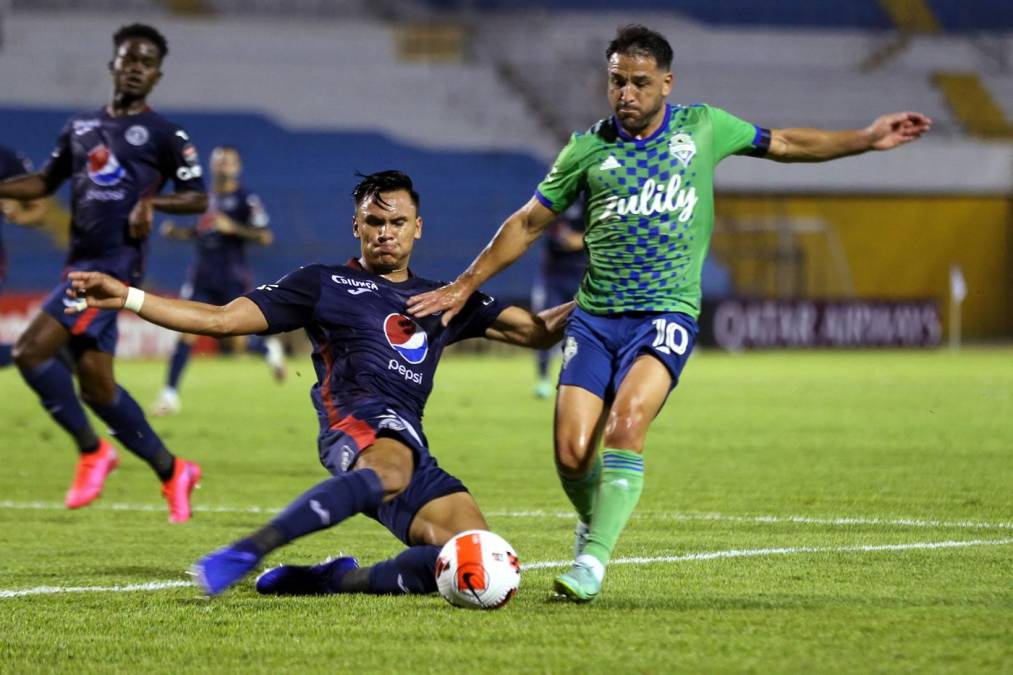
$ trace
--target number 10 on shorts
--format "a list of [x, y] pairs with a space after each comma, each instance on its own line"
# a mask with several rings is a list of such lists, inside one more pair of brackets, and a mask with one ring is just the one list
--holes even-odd
[[689, 344], [689, 335], [686, 329], [678, 323], [661, 318], [652, 320], [657, 334], [651, 346], [664, 354], [684, 355]]

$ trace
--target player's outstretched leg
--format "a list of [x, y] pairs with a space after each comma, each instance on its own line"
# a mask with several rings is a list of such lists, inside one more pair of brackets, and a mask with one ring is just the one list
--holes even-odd
[[596, 499], [601, 471], [601, 460], [596, 451], [603, 425], [603, 400], [584, 389], [564, 384], [559, 390], [557, 400], [555, 430], [556, 466], [561, 485], [578, 516], [574, 542], [574, 559], [580, 554], [586, 544]]
[[220, 549], [199, 560], [194, 567], [197, 582], [209, 596], [217, 595], [249, 574], [267, 554], [285, 544], [313, 532], [331, 527], [358, 513], [378, 507], [382, 502], [385, 492], [384, 485], [376, 471], [370, 468], [361, 468], [325, 480], [304, 493], [294, 501], [277, 517], [264, 527], [249, 536]]
[[78, 368], [82, 396], [95, 413], [107, 424], [116, 438], [130, 451], [149, 464], [162, 483], [162, 493], [169, 505], [169, 521], [176, 523], [185, 522], [191, 518], [190, 494], [201, 478], [201, 469], [197, 464], [174, 456], [166, 447], [147, 421], [141, 408], [125, 389], [115, 383], [112, 377], [112, 354], [89, 349], [78, 358]]
[[317, 595], [341, 593], [362, 593], [378, 595], [399, 594], [428, 594], [436, 591], [435, 566], [440, 547], [431, 545], [412, 546], [395, 557], [366, 568], [359, 567], [356, 559], [351, 557], [339, 557], [314, 566], [283, 565], [267, 571], [257, 578], [256, 588], [259, 593], [277, 595]]
[[602, 454], [602, 469], [594, 505], [587, 545], [568, 571], [555, 579], [554, 587], [557, 592], [576, 602], [590, 602], [599, 594], [607, 563], [630, 516], [638, 503], [643, 486], [644, 464], [641, 454], [648, 427], [663, 405], [671, 386], [671, 376], [663, 364], [652, 356], [644, 355], [637, 359], [622, 382], [609, 412], [604, 431], [605, 450]]

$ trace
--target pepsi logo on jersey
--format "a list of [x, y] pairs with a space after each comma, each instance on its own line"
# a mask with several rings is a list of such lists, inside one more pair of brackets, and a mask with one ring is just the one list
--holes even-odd
[[88, 161], [87, 172], [90, 179], [99, 186], [108, 187], [118, 184], [125, 174], [125, 170], [119, 163], [115, 155], [105, 145], [99, 144], [88, 152]]
[[398, 313], [391, 313], [385, 319], [383, 328], [386, 338], [390, 346], [404, 359], [411, 364], [418, 364], [425, 360], [428, 352], [428, 336], [422, 328], [409, 317]]

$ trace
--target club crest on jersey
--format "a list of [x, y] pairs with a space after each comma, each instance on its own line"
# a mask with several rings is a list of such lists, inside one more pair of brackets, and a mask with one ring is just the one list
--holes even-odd
[[669, 146], [670, 154], [680, 161], [684, 165], [688, 165], [696, 153], [695, 143], [690, 135], [686, 133], [677, 133], [670, 139]]
[[104, 145], [99, 145], [89, 151], [87, 171], [89, 178], [97, 185], [107, 187], [118, 184], [125, 174], [125, 169], [121, 166], [113, 153]]
[[147, 128], [141, 125], [133, 125], [126, 130], [124, 136], [128, 143], [134, 146], [141, 146], [148, 142], [150, 136]]
[[428, 350], [428, 337], [424, 330], [410, 318], [402, 314], [392, 313], [387, 316], [384, 322], [384, 333], [389, 344], [401, 357], [411, 364], [418, 364], [425, 360]]

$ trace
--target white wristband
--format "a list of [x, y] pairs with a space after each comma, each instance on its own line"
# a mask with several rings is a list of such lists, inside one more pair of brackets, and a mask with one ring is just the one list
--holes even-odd
[[129, 287], [123, 308], [136, 313], [140, 312], [145, 299], [145, 292], [135, 287]]

